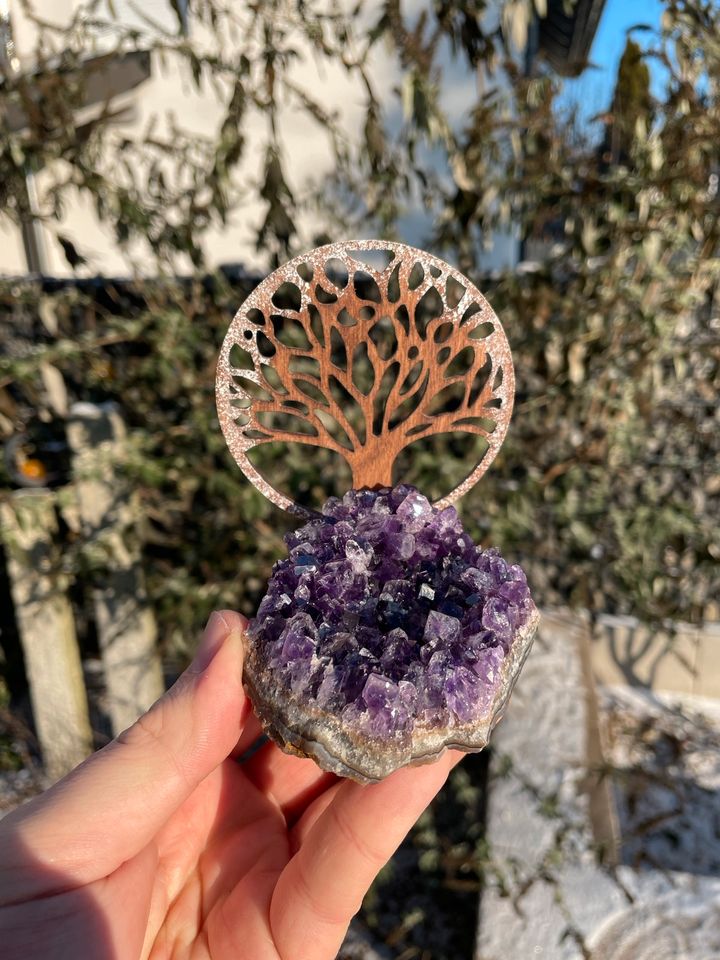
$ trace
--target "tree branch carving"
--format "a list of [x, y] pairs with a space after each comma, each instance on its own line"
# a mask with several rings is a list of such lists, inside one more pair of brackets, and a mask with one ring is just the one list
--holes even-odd
[[[255, 483], [258, 475], [247, 469], [247, 450], [260, 443], [284, 441], [327, 447], [344, 457], [351, 467], [354, 487], [391, 484], [393, 463], [401, 450], [423, 437], [455, 430], [483, 436], [488, 442], [488, 454], [465, 482], [476, 480], [493, 458], [506, 430], [512, 406], [513, 372], [507, 340], [489, 304], [469, 282], [441, 261], [400, 244], [369, 241], [323, 247], [280, 268], [259, 286], [235, 317], [224, 343], [218, 370], [218, 404], [222, 425], [234, 456]], [[364, 261], [363, 253], [385, 252], [390, 258], [386, 267], [374, 268]], [[278, 502], [285, 500], [268, 486], [264, 491]]]

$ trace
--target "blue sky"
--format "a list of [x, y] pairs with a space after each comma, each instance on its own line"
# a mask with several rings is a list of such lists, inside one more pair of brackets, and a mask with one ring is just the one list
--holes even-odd
[[[656, 39], [664, 6], [663, 0], [607, 0], [605, 5], [589, 56], [592, 67], [588, 67], [579, 78], [565, 80], [558, 102], [560, 106], [568, 109], [576, 107], [582, 125], [593, 139], [597, 139], [603, 129], [598, 125], [588, 125], [589, 119], [609, 108], [615, 85], [618, 66], [625, 47], [628, 29], [638, 24], [651, 26]], [[475, 78], [469, 75], [464, 60], [460, 59], [453, 63], [449, 58], [444, 79], [453, 79], [443, 103], [450, 116], [458, 123], [462, 123], [477, 98], [477, 88]], [[418, 205], [401, 218], [401, 234], [406, 242], [423, 246], [432, 221], [432, 214]], [[485, 266], [491, 269], [513, 264], [516, 244], [511, 234], [498, 232], [493, 237], [494, 249], [485, 258]], [[664, 80], [662, 72], [656, 69], [653, 61], [648, 61], [651, 71], [653, 92], [657, 97], [662, 95]], [[643, 47], [648, 47], [653, 36], [647, 32], [638, 31], [632, 36]]]
[[[594, 40], [589, 59], [594, 67], [588, 67], [579, 78], [565, 81], [563, 91], [559, 102], [564, 106], [577, 107], [580, 118], [586, 121], [609, 106], [614, 89], [618, 66], [625, 46], [627, 30], [637, 24], [647, 24], [657, 31], [664, 8], [662, 0], [607, 0]], [[653, 93], [657, 96], [662, 94], [663, 77], [650, 60]], [[648, 46], [651, 37], [647, 32], [638, 31], [632, 36], [643, 47]]]

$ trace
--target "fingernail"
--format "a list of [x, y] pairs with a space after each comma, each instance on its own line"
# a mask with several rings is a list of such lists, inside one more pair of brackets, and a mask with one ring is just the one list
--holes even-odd
[[201, 673], [208, 667], [230, 633], [230, 627], [220, 612], [213, 612], [209, 619], [190, 669], [193, 673]]

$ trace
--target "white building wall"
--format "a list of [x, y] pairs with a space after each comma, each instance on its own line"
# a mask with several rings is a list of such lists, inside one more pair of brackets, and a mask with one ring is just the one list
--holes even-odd
[[[133, 118], [113, 128], [116, 137], [139, 137], [153, 117], [161, 122], [171, 113], [187, 131], [213, 139], [223, 118], [223, 104], [209, 85], [199, 93], [183, 65], [169, 57], [164, 67], [154, 56], [151, 78], [127, 96], [133, 105]], [[127, 257], [116, 245], [112, 231], [99, 223], [88, 195], [69, 195], [62, 221], [45, 223], [46, 274], [57, 276], [72, 275], [57, 239], [58, 234], [68, 237], [89, 260], [85, 272], [116, 276], [153, 270], [151, 253], [138, 244]], [[246, 130], [246, 156], [234, 179], [239, 184], [248, 184], [250, 198], [242, 202], [225, 228], [208, 231], [202, 242], [210, 265], [240, 261], [249, 268], [265, 266], [254, 246], [254, 234], [264, 215], [264, 206], [253, 187], [259, 181], [263, 160], [262, 150], [252, 148], [265, 142], [266, 118], [251, 113]], [[292, 189], [301, 196], [303, 183], [333, 168], [329, 145], [319, 128], [297, 111], [286, 109], [279, 115], [285, 152], [284, 165]], [[299, 81], [316, 96], [321, 92], [325, 109], [340, 111], [348, 138], [361, 137], [366, 113], [363, 92], [342, 68], [319, 62], [309, 55], [294, 68]], [[464, 66], [448, 62], [448, 112], [459, 124], [476, 96], [477, 80]], [[26, 271], [19, 233], [0, 218], [0, 274], [18, 274]], [[33, 63], [34, 28], [21, 14], [18, 0], [10, 0], [17, 51], [25, 70]], [[80, 0], [33, 0], [36, 13], [55, 23], [68, 22]], [[400, 81], [395, 68], [379, 46], [372, 72], [377, 91], [390, 90]], [[493, 267], [512, 265], [516, 258], [517, 242], [510, 234], [496, 237], [487, 265]], [[420, 207], [403, 221], [406, 241], [422, 244], [431, 223]], [[143, 0], [142, 9], [156, 20], [171, 25], [175, 19], [167, 0]], [[313, 214], [304, 214], [298, 223], [302, 245], [311, 246], [313, 236], [323, 228]], [[51, 181], [62, 172], [57, 166], [36, 177], [40, 200]], [[135, 16], [127, 0], [114, 0], [114, 9], [123, 22], [131, 22]], [[193, 40], [203, 40], [198, 25], [190, 23]], [[177, 263], [180, 272], [191, 265]]]

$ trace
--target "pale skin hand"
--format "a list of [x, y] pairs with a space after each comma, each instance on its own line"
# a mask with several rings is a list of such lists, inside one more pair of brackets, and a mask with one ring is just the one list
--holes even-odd
[[443, 783], [459, 756], [449, 753], [433, 765], [400, 770], [379, 784], [363, 786], [322, 773], [312, 761], [289, 757], [270, 744], [241, 766], [234, 758], [250, 746], [261, 732], [241, 685], [243, 618], [227, 611], [211, 617], [194, 663], [170, 691], [139, 722], [45, 793], [0, 821], [0, 952], [5, 959], [125, 960], [179, 958], [209, 960], [332, 960], [372, 880]]

